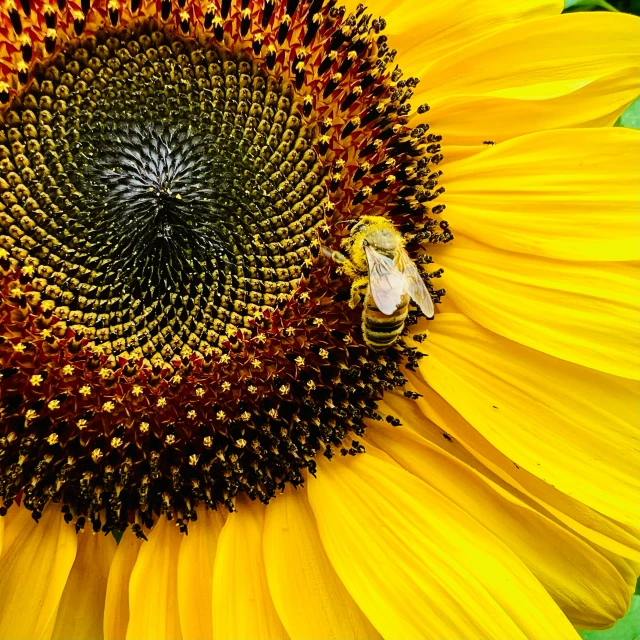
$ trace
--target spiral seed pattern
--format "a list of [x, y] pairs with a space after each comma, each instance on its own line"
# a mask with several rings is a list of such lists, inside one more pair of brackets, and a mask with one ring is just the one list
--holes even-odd
[[[383, 392], [404, 387], [401, 366], [414, 367], [421, 354], [401, 341], [387, 352], [370, 352], [360, 336], [360, 310], [347, 306], [350, 284], [320, 250], [338, 248], [348, 229], [344, 222], [364, 214], [389, 216], [402, 232], [436, 302], [443, 291], [435, 289], [423, 246], [452, 239], [437, 199], [441, 140], [424, 125], [409, 127], [410, 97], [417, 81], [390, 67], [395, 53], [387, 48], [383, 19], [372, 20], [363, 8], [349, 16], [333, 2], [252, 0], [207, 5], [137, 2], [130, 5], [112, 1], [38, 8], [10, 24], [16, 43], [14, 71], [0, 88], [0, 100], [7, 102], [0, 121], [0, 374], [2, 425], [0, 436], [0, 514], [20, 499], [38, 517], [49, 500], [62, 503], [67, 520], [107, 531], [132, 526], [140, 536], [161, 513], [186, 528], [198, 504], [232, 509], [238, 492], [266, 502], [287, 484], [301, 484], [306, 472], [315, 473], [315, 456], [360, 453], [365, 417], [384, 419], [376, 405]], [[49, 29], [32, 36], [34, 15]]]

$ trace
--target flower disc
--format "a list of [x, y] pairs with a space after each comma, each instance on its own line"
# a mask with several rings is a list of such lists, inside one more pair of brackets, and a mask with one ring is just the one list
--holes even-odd
[[384, 353], [366, 348], [359, 329], [362, 310], [346, 305], [350, 284], [319, 249], [336, 249], [349, 229], [340, 222], [366, 215], [389, 215], [419, 262], [420, 242], [449, 241], [451, 233], [436, 217], [445, 207], [430, 205], [438, 195], [439, 136], [428, 133], [428, 126], [408, 127], [409, 99], [416, 82], [386, 68], [393, 58], [381, 33], [384, 23], [360, 12], [353, 16], [319, 1], [276, 4], [269, 1], [189, 13], [163, 3], [161, 21], [95, 9], [89, 22], [76, 16], [37, 51], [22, 89], [6, 89], [0, 134], [0, 267], [4, 273], [0, 314], [4, 326], [0, 352], [3, 417], [0, 495], [6, 507], [19, 498], [38, 517], [48, 500], [62, 501], [67, 518], [81, 528], [88, 517], [96, 530], [148, 526], [160, 512], [185, 524], [194, 517], [197, 504], [232, 506], [239, 491], [266, 502], [287, 483], [301, 484], [304, 469], [315, 472], [315, 455], [356, 454], [363, 447], [346, 436], [363, 433], [363, 417], [378, 417], [375, 404], [383, 392], [405, 384], [399, 366], [415, 363], [416, 352], [400, 343]]

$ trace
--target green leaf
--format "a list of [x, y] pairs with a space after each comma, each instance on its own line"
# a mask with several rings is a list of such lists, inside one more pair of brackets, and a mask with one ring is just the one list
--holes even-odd
[[616, 122], [614, 126], [622, 126], [636, 129], [640, 129], [640, 96], [624, 111]]
[[585, 631], [579, 633], [584, 640], [640, 640], [640, 596], [634, 595], [628, 612], [625, 617], [620, 620], [610, 629], [602, 631]]
[[619, 11], [613, 5], [603, 0], [565, 0], [565, 11], [589, 11], [598, 8], [610, 11]]

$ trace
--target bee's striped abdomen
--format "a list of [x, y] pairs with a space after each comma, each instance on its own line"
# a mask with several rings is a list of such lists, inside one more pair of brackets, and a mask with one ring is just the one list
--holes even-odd
[[367, 293], [364, 303], [364, 307], [362, 319], [362, 329], [365, 342], [371, 349], [384, 349], [394, 344], [403, 331], [406, 318], [408, 314], [410, 297], [405, 294], [402, 296], [401, 303], [393, 314], [389, 315], [383, 314], [376, 305], [370, 293]]

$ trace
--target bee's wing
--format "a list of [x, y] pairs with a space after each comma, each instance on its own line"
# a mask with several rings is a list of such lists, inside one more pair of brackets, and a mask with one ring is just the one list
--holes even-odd
[[417, 267], [403, 247], [397, 252], [395, 261], [398, 269], [403, 275], [404, 285], [402, 290], [408, 294], [416, 303], [420, 308], [423, 314], [429, 319], [434, 318], [434, 307], [432, 299], [429, 292]]
[[403, 275], [399, 270], [393, 260], [376, 251], [369, 245], [365, 245], [365, 251], [368, 263], [370, 292], [378, 309], [385, 315], [393, 315], [401, 301], [403, 293]]

